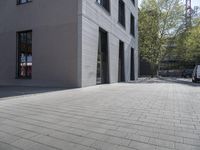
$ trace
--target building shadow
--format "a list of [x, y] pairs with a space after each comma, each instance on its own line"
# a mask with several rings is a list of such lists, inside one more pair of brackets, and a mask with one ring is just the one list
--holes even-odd
[[0, 101], [3, 100], [5, 100], [5, 98], [14, 97], [22, 96], [31, 95], [44, 93], [51, 92], [66, 90], [65, 88], [50, 88], [38, 87], [34, 87], [18, 86], [0, 86]]
[[192, 79], [177, 78], [171, 77], [172, 78], [168, 77], [161, 77], [153, 78], [147, 77], [145, 78], [139, 79], [138, 81], [130, 82], [132, 83], [136, 83], [141, 84], [139, 83], [148, 84], [153, 84], [160, 83], [173, 84], [171, 83], [177, 84], [181, 84], [193, 87], [200, 87], [200, 83], [194, 83], [193, 84]]
[[182, 84], [194, 87], [200, 87], [200, 83], [194, 83], [193, 84], [192, 79], [188, 79], [178, 78], [171, 78], [159, 77], [158, 79], [165, 82], [173, 83]]

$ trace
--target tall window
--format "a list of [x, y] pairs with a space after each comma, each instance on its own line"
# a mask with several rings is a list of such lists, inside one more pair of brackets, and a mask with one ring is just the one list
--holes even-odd
[[32, 31], [25, 31], [21, 32], [18, 32], [17, 35], [17, 78], [24, 78], [30, 79], [32, 76]]
[[123, 43], [120, 39], [119, 44], [119, 55], [118, 70], [118, 81], [120, 82], [124, 82], [125, 80], [125, 72], [124, 63], [125, 65], [124, 58], [124, 41]]
[[109, 13], [110, 11], [110, 2], [109, 1], [111, 0], [96, 0], [96, 2], [106, 9]]
[[118, 5], [119, 9], [118, 12], [119, 10], [118, 15], [118, 20], [120, 24], [124, 27], [125, 27], [125, 2], [124, 4], [123, 0], [119, 0], [119, 7]]
[[135, 37], [135, 18], [131, 13], [130, 24], [130, 31], [131, 35]]
[[33, 0], [17, 0], [17, 4], [23, 4], [31, 2]]
[[108, 32], [101, 28], [99, 30], [99, 42], [98, 49], [97, 66], [97, 84], [100, 84], [109, 83], [109, 71], [108, 54]]
[[135, 56], [134, 54], [134, 50], [135, 49], [131, 48], [131, 60], [130, 64], [131, 62], [130, 67], [131, 67], [130, 70], [130, 80], [135, 80], [135, 64], [134, 60]]

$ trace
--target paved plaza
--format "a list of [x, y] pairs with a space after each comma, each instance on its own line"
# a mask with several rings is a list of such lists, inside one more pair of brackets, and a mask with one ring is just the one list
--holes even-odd
[[33, 90], [36, 92], [23, 94], [23, 89], [16, 88], [0, 87], [0, 150], [200, 150], [200, 85], [190, 83], [190, 80], [174, 79], [145, 79], [134, 83], [123, 83], [108, 85], [102, 85], [88, 88], [67, 90], [62, 89], [52, 90]]

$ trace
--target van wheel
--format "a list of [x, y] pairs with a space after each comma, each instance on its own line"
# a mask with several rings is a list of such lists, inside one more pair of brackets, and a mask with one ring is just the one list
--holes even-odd
[[192, 79], [192, 82], [195, 83], [197, 83], [195, 82], [197, 81]]

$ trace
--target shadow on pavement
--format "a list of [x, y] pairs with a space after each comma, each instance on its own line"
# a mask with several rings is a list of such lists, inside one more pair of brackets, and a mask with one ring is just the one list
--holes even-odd
[[[61, 91], [66, 90], [68, 89], [62, 88], [50, 88], [36, 87], [32, 87], [14, 86], [0, 86], [0, 101], [4, 99], [4, 98], [13, 97], [29, 95], [45, 93], [50, 92]], [[144, 84], [148, 84], [163, 83], [167, 83], [165, 84], [171, 83], [178, 84], [182, 84], [194, 87], [200, 87], [200, 83], [192, 83], [191, 79], [175, 78], [164, 77], [161, 77], [157, 78], [140, 78], [139, 80], [131, 82], [129, 83]]]
[[194, 87], [200, 87], [200, 83], [194, 83], [193, 84], [192, 79], [188, 79], [178, 78], [164, 78], [160, 77], [159, 79], [163, 81], [174, 83], [182, 84]]
[[67, 89], [61, 88], [50, 88], [34, 87], [28, 87], [18, 86], [20, 87], [16, 86], [0, 86], [0, 101], [2, 97], [3, 98], [12, 97], [21, 96], [30, 95], [44, 93], [49, 92], [60, 91], [65, 90]]
[[147, 78], [140, 80], [136, 81], [136, 83], [144, 83], [148, 84], [159, 83], [169, 83], [182, 84], [194, 87], [200, 87], [200, 83], [194, 83], [193, 84], [192, 79], [177, 78], [163, 77], [160, 77], [156, 78]]

